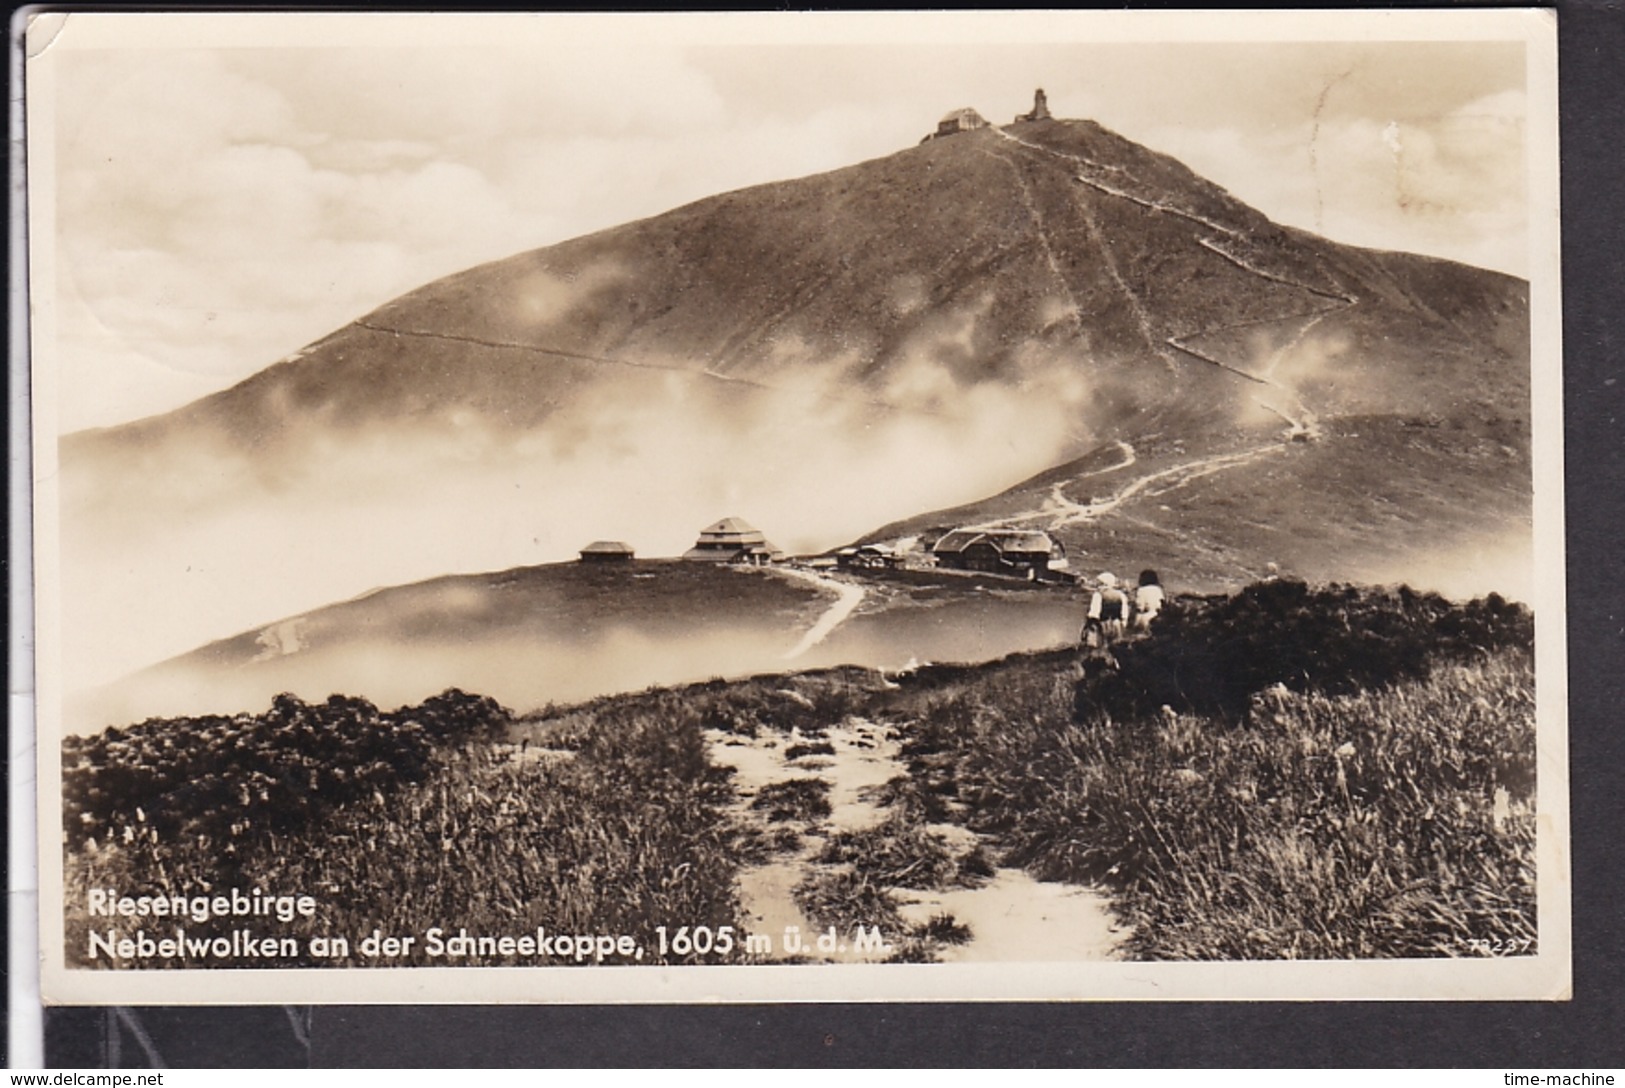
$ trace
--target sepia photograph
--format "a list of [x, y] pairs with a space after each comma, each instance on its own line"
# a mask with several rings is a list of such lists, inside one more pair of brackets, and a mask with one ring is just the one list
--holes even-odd
[[78, 14], [37, 17], [26, 37], [43, 994], [52, 1003], [636, 1002], [1293, 998], [1566, 999], [1570, 972], [1555, 26], [1549, 11], [1021, 12], [676, 15]]

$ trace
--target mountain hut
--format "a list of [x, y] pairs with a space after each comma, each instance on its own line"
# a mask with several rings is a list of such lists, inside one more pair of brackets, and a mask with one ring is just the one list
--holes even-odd
[[840, 548], [835, 554], [836, 565], [843, 569], [888, 569], [898, 565], [898, 558], [891, 547], [880, 544], [872, 544]]
[[989, 123], [973, 108], [960, 108], [952, 111], [944, 116], [938, 123], [934, 137], [942, 137], [986, 127]]
[[581, 562], [623, 562], [632, 560], [634, 556], [633, 548], [624, 542], [599, 540], [591, 543], [581, 549], [579, 554]]
[[932, 552], [939, 566], [1007, 574], [1018, 573], [1034, 579], [1067, 567], [1064, 546], [1044, 532], [1034, 530], [961, 528], [947, 533], [933, 545]]
[[783, 558], [783, 552], [765, 538], [763, 534], [741, 518], [727, 517], [701, 530], [694, 546], [682, 555], [685, 560], [763, 564], [777, 561]]

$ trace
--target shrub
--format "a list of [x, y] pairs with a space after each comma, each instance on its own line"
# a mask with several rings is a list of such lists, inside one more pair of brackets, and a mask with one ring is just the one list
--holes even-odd
[[[301, 823], [244, 821], [243, 813], [175, 803], [176, 821], [161, 828], [135, 815], [141, 831], [69, 845], [67, 951], [70, 964], [87, 962], [86, 889], [111, 886], [142, 894], [189, 895], [234, 886], [311, 894], [319, 901], [316, 919], [297, 919], [279, 932], [302, 939], [316, 934], [423, 933], [429, 926], [467, 927], [471, 933], [520, 934], [541, 926], [555, 932], [631, 934], [642, 939], [654, 963], [653, 927], [680, 918], [688, 925], [737, 925], [735, 845], [720, 806], [731, 794], [725, 776], [707, 762], [698, 724], [602, 705], [583, 728], [576, 757], [555, 762], [510, 760], [491, 739], [507, 717], [490, 701], [452, 693], [418, 707], [383, 716], [360, 700], [332, 700], [317, 709], [283, 697], [265, 717], [207, 721], [198, 734], [213, 739], [200, 750], [214, 752], [217, 731], [229, 728], [238, 762], [260, 768], [267, 791], [303, 789], [306, 774], [315, 774]], [[168, 768], [150, 769], [122, 740], [132, 735], [164, 751], [160, 729], [147, 722], [98, 745], [95, 739], [68, 747], [100, 755], [70, 775], [79, 793], [94, 793], [117, 814], [140, 808], [103, 788], [109, 781], [168, 782]], [[379, 771], [341, 799], [324, 787], [358, 764], [341, 756], [373, 746], [414, 752], [409, 772]], [[348, 958], [315, 961], [303, 956], [277, 966], [373, 966], [353, 946]], [[189, 937], [224, 935], [231, 919], [187, 926]], [[224, 819], [238, 827], [224, 847], [205, 830]], [[420, 941], [404, 964], [448, 963], [427, 959]], [[138, 795], [170, 804], [179, 794], [154, 789]], [[208, 764], [225, 782], [237, 763], [214, 761]], [[518, 956], [496, 956], [457, 964], [518, 962]], [[330, 767], [312, 771], [315, 753], [325, 753]], [[157, 966], [209, 966], [165, 960]]]
[[1114, 651], [1117, 667], [1085, 680], [1077, 691], [1077, 711], [1083, 716], [1097, 709], [1122, 717], [1153, 712], [1165, 704], [1178, 711], [1217, 714], [1233, 719], [1244, 715], [1253, 694], [1278, 684], [1292, 690], [1345, 694], [1423, 677], [1434, 662], [1475, 658], [1506, 647], [1530, 646], [1534, 632], [1531, 613], [1494, 595], [1458, 607], [1436, 594], [1419, 594], [1404, 586], [1392, 591], [1364, 591], [1343, 585], [1316, 590], [1299, 581], [1282, 580], [1255, 584], [1228, 598], [1177, 600], [1159, 619], [1154, 637], [1120, 644]]
[[313, 705], [286, 694], [275, 697], [266, 714], [148, 720], [124, 730], [110, 729], [96, 736], [67, 738], [63, 744], [64, 810], [71, 842], [116, 841], [132, 833], [203, 839], [221, 845], [262, 829], [291, 833], [360, 798], [423, 779], [437, 745], [475, 738], [495, 738], [510, 724], [509, 713], [492, 700], [451, 690], [415, 706], [384, 714], [368, 701], [337, 695]]

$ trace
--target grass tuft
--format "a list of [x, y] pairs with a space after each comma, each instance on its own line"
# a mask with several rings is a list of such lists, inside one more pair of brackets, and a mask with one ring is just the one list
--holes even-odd
[[830, 790], [829, 783], [820, 778], [804, 777], [770, 784], [762, 787], [751, 803], [751, 809], [764, 812], [770, 822], [798, 821], [810, 824], [831, 816], [832, 807], [828, 797]]
[[913, 931], [913, 936], [922, 940], [952, 945], [963, 945], [969, 943], [974, 935], [971, 927], [956, 920], [953, 915], [946, 913], [937, 913]]

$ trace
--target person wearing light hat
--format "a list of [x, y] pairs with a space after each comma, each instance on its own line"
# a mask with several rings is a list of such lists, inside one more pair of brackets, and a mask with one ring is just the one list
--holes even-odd
[[1092, 648], [1098, 648], [1118, 639], [1123, 633], [1129, 610], [1129, 598], [1118, 585], [1118, 579], [1110, 572], [1103, 572], [1096, 578], [1097, 586], [1092, 594], [1082, 640]]

